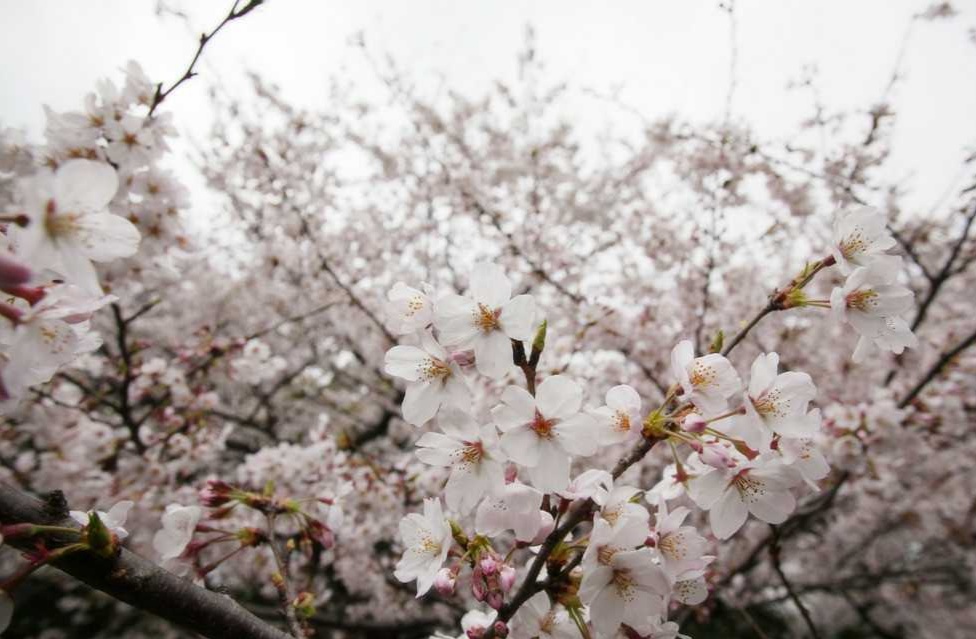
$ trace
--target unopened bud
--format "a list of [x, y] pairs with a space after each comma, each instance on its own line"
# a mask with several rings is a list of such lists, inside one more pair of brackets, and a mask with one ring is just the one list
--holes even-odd
[[483, 558], [479, 561], [479, 566], [483, 574], [487, 577], [494, 576], [498, 571], [499, 565], [496, 559], [490, 555]]
[[724, 445], [716, 443], [707, 443], [703, 448], [700, 454], [702, 461], [706, 464], [714, 468], [722, 470], [724, 469], [733, 468], [737, 465], [736, 461], [729, 455], [728, 451]]
[[495, 632], [495, 636], [501, 639], [508, 637], [509, 631], [507, 626], [504, 622], [499, 620], [494, 623], [493, 626]]
[[292, 604], [298, 614], [305, 618], [312, 618], [315, 614], [315, 599], [311, 592], [303, 591], [295, 599]]
[[5, 251], [0, 252], [0, 286], [7, 287], [25, 284], [31, 279], [32, 275], [30, 268]]
[[454, 572], [447, 568], [441, 568], [435, 577], [433, 585], [436, 591], [443, 596], [448, 597], [454, 595], [456, 584], [456, 576]]
[[492, 609], [499, 610], [503, 606], [504, 602], [504, 598], [503, 594], [499, 591], [493, 590], [488, 593], [486, 597], [486, 602]]
[[704, 432], [707, 427], [707, 422], [699, 413], [691, 413], [682, 421], [682, 428], [687, 432], [698, 434]]
[[88, 514], [89, 519], [86, 529], [86, 541], [88, 546], [91, 551], [100, 556], [107, 558], [112, 557], [116, 552], [118, 545], [116, 540], [111, 532], [104, 524], [99, 517], [96, 512], [93, 511]]
[[509, 592], [515, 584], [517, 574], [515, 569], [507, 564], [503, 565], [499, 573], [499, 582], [503, 592]]

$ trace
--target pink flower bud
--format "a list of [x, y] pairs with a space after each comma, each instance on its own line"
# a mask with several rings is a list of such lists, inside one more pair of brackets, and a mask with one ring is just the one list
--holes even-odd
[[495, 636], [500, 639], [504, 639], [508, 637], [509, 631], [507, 625], [502, 621], [496, 621], [493, 625], [495, 632]]
[[453, 571], [447, 568], [441, 568], [435, 577], [434, 583], [434, 587], [439, 594], [446, 597], [454, 594], [456, 583], [456, 576]]
[[495, 610], [499, 610], [503, 606], [504, 602], [504, 597], [502, 593], [498, 591], [492, 591], [488, 592], [486, 599], [486, 603]]
[[472, 594], [477, 601], [484, 601], [488, 592], [488, 588], [481, 571], [480, 567], [476, 566], [473, 570], [471, 588]]
[[335, 543], [335, 536], [333, 532], [328, 526], [317, 520], [311, 520], [308, 525], [307, 530], [310, 538], [319, 544], [325, 550], [331, 549]]
[[499, 582], [503, 592], [509, 592], [514, 585], [516, 578], [516, 571], [513, 567], [506, 564], [502, 566], [499, 575]]
[[230, 484], [218, 479], [210, 479], [199, 493], [198, 497], [202, 505], [213, 508], [222, 506], [230, 501], [233, 488]]
[[0, 286], [5, 287], [15, 286], [24, 284], [31, 280], [32, 274], [28, 266], [22, 263], [11, 255], [5, 251], [0, 253]]
[[702, 416], [697, 413], [691, 413], [682, 421], [682, 428], [687, 432], [698, 434], [704, 432], [707, 426], [707, 422]]
[[735, 460], [729, 455], [725, 446], [717, 443], [709, 443], [704, 446], [700, 454], [701, 458], [704, 463], [717, 469], [721, 469], [734, 468], [737, 464]]
[[499, 564], [495, 558], [489, 555], [482, 558], [479, 562], [479, 566], [483, 575], [487, 577], [493, 576], [498, 572]]

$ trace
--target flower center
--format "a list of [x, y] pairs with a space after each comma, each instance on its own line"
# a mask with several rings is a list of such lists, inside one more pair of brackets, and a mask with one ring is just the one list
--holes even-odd
[[631, 423], [629, 415], [622, 411], [616, 411], [614, 422], [614, 429], [618, 432], [629, 432], [631, 425]]
[[529, 426], [540, 438], [548, 439], [552, 437], [552, 431], [557, 422], [555, 419], [547, 419], [538, 411], [536, 411], [534, 419]]
[[421, 296], [417, 295], [410, 299], [407, 304], [406, 317], [412, 317], [424, 308], [424, 301]]
[[615, 587], [619, 597], [627, 601], [632, 601], [634, 597], [636, 589], [635, 585], [635, 581], [628, 570], [616, 569], [613, 574], [612, 582]]
[[491, 332], [500, 328], [499, 318], [501, 311], [500, 309], [492, 309], [482, 304], [478, 304], [478, 308], [474, 313], [474, 322], [477, 327], [485, 333]]
[[465, 446], [461, 451], [461, 462], [467, 464], [475, 464], [480, 463], [484, 455], [484, 449], [481, 441], [475, 442], [465, 442]]
[[774, 389], [761, 395], [759, 399], [753, 399], [753, 404], [757, 412], [764, 417], [785, 417], [789, 405], [789, 401], [784, 401], [778, 389]]
[[71, 235], [77, 228], [77, 215], [69, 213], [58, 213], [55, 201], [51, 198], [46, 205], [44, 221], [44, 227], [48, 236], [55, 239]]
[[674, 533], [666, 536], [660, 540], [659, 545], [661, 552], [673, 560], [679, 560], [683, 559], [686, 553], [684, 542], [684, 535], [681, 533]]
[[858, 226], [854, 231], [842, 240], [839, 246], [840, 251], [844, 258], [849, 260], [853, 257], [862, 252], [867, 248], [867, 242], [862, 229]]
[[618, 549], [612, 546], [607, 545], [599, 547], [597, 557], [600, 564], [606, 565], [610, 565], [612, 558], [618, 551]]
[[766, 491], [765, 483], [749, 476], [748, 469], [737, 474], [732, 480], [732, 484], [737, 490], [742, 500], [747, 503], [755, 503], [765, 495]]
[[424, 535], [419, 546], [423, 552], [435, 556], [440, 553], [441, 545], [430, 536]]
[[436, 358], [430, 357], [420, 364], [420, 370], [421, 380], [427, 382], [439, 379], [445, 379], [451, 375], [451, 370], [448, 364]]
[[692, 385], [696, 388], [702, 388], [711, 385], [715, 380], [717, 376], [716, 371], [712, 368], [700, 362], [695, 362], [689, 377]]
[[858, 290], [851, 293], [846, 296], [846, 304], [848, 308], [852, 308], [860, 311], [867, 312], [872, 306], [876, 306], [877, 302], [878, 293], [871, 288], [866, 290]]

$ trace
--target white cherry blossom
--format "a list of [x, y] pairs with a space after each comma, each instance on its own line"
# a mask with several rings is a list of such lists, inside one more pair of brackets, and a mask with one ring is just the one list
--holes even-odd
[[679, 507], [669, 512], [665, 501], [660, 499], [656, 516], [655, 526], [651, 529], [650, 537], [654, 542], [654, 549], [661, 559], [665, 570], [672, 579], [700, 565], [708, 543], [693, 526], [683, 526], [682, 524], [691, 511], [685, 507]]
[[118, 176], [109, 164], [76, 158], [65, 163], [53, 174], [43, 173], [36, 176], [26, 185], [25, 211], [30, 220], [26, 228], [12, 229], [19, 256], [35, 269], [49, 268], [68, 280], [94, 293], [102, 293], [92, 261], [105, 262], [134, 255], [141, 239], [139, 232], [129, 220], [105, 211], [118, 189]]
[[505, 485], [497, 496], [489, 496], [484, 499], [476, 511], [475, 528], [478, 533], [492, 537], [496, 536], [507, 530], [513, 530], [518, 541], [527, 542], [532, 541], [547, 522], [543, 515], [549, 514], [540, 510], [544, 494], [534, 488], [517, 481]]
[[886, 270], [897, 271], [901, 258], [884, 252], [895, 246], [896, 242], [886, 228], [886, 217], [875, 208], [864, 206], [839, 213], [834, 222], [831, 252], [836, 262], [844, 274], [850, 273], [852, 268], [864, 266], [874, 263], [881, 263]]
[[428, 291], [421, 291], [406, 285], [402, 282], [396, 282], [388, 294], [387, 314], [393, 324], [392, 331], [400, 335], [413, 333], [428, 328], [432, 322], [434, 305]]
[[545, 492], [553, 492], [565, 488], [569, 480], [571, 455], [589, 456], [595, 452], [597, 445], [594, 436], [595, 424], [593, 418], [581, 412], [582, 388], [566, 376], [556, 375], [544, 380], [538, 387], [535, 398], [520, 387], [510, 386], [501, 393], [502, 404], [491, 410], [495, 422], [502, 431], [501, 445], [506, 454], [515, 462], [527, 468], [533, 485]]
[[737, 418], [738, 433], [752, 448], [764, 450], [769, 446], [773, 433], [790, 438], [809, 438], [820, 429], [820, 411], [807, 411], [809, 404], [816, 395], [817, 390], [810, 376], [801, 372], [787, 372], [778, 374], [779, 355], [774, 352], [757, 356], [752, 365], [749, 384], [744, 403], [746, 414]]
[[714, 353], [695, 358], [693, 345], [690, 341], [684, 340], [675, 346], [671, 354], [672, 370], [688, 399], [707, 416], [723, 412], [727, 406], [727, 400], [741, 389], [741, 381], [738, 374], [728, 360], [720, 354]]
[[585, 566], [579, 592], [581, 601], [590, 606], [590, 618], [596, 631], [603, 636], [610, 636], [622, 622], [632, 626], [643, 626], [650, 615], [659, 615], [665, 612], [666, 601], [670, 594], [670, 584], [664, 571], [654, 563], [653, 555], [647, 547], [635, 550], [616, 550], [611, 546], [603, 546], [604, 551], [597, 554], [596, 560]]
[[689, 494], [699, 507], [709, 511], [709, 521], [714, 535], [720, 539], [727, 539], [742, 527], [750, 513], [762, 521], [773, 524], [782, 523], [796, 507], [796, 500], [790, 490], [795, 481], [793, 473], [779, 462], [760, 457], [731, 469], [723, 470], [713, 469], [690, 480]]
[[577, 639], [578, 631], [566, 612], [551, 603], [548, 595], [544, 592], [538, 592], [529, 599], [521, 606], [513, 619], [510, 635], [513, 639]]
[[396, 345], [386, 353], [384, 370], [389, 374], [409, 382], [402, 405], [403, 417], [408, 423], [419, 426], [432, 419], [442, 405], [468, 411], [470, 404], [470, 390], [458, 365], [451, 360], [446, 350], [428, 333], [422, 333], [421, 347], [406, 345]]
[[438, 331], [439, 339], [446, 345], [474, 349], [476, 369], [482, 374], [495, 379], [502, 377], [512, 366], [512, 339], [524, 341], [531, 339], [535, 325], [535, 300], [530, 294], [511, 297], [512, 286], [501, 267], [492, 263], [478, 263], [471, 273], [469, 296], [447, 295], [437, 301], [434, 317], [434, 324]]
[[198, 506], [184, 506], [177, 504], [169, 504], [162, 517], [163, 528], [155, 533], [153, 540], [153, 546], [163, 559], [173, 559], [180, 556], [192, 539], [197, 524], [202, 515], [202, 509]]
[[632, 387], [625, 385], [618, 385], [607, 391], [604, 405], [592, 412], [597, 421], [599, 429], [596, 434], [598, 443], [602, 445], [610, 445], [626, 441], [635, 437], [639, 434], [642, 426], [641, 419], [641, 400], [639, 395]]
[[452, 544], [452, 533], [450, 525], [443, 513], [439, 499], [434, 498], [424, 499], [424, 514], [410, 513], [400, 521], [399, 528], [401, 538], [406, 550], [397, 565], [394, 574], [402, 583], [417, 579], [417, 596], [420, 597], [430, 589], [438, 572], [446, 559]]
[[[127, 531], [124, 527], [130, 509], [134, 506], [134, 502], [128, 500], [124, 500], [117, 503], [110, 508], [108, 512], [100, 511], [94, 511], [97, 515], [102, 523], [121, 541], [125, 539], [128, 535]], [[92, 511], [69, 511], [70, 517], [83, 526], [89, 525], [89, 515]]]
[[445, 488], [445, 500], [448, 508], [464, 515], [474, 509], [485, 494], [496, 495], [504, 485], [504, 472], [501, 453], [497, 446], [498, 437], [494, 425], [479, 426], [472, 417], [461, 411], [450, 409], [440, 412], [438, 423], [443, 433], [433, 432], [425, 433], [417, 442], [417, 457], [428, 464], [450, 468], [451, 472]]
[[853, 357], [854, 362], [862, 362], [879, 349], [899, 354], [906, 348], [914, 348], [918, 343], [908, 324], [901, 315], [911, 307], [914, 295], [908, 288], [892, 284], [896, 273], [888, 270], [882, 265], [875, 264], [868, 267], [859, 267], [849, 275], [844, 285], [833, 289], [830, 299], [830, 305], [838, 321], [850, 323], [860, 335]]

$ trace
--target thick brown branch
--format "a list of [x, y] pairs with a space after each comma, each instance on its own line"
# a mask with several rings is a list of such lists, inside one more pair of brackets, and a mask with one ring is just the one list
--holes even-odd
[[[53, 563], [56, 568], [96, 589], [104, 592], [119, 600], [211, 639], [289, 639], [289, 635], [262, 621], [228, 597], [204, 589], [161, 568], [140, 556], [123, 549], [114, 560], [103, 560], [89, 553], [77, 553]], [[40, 524], [79, 527], [67, 514], [62, 504], [49, 505], [6, 484], [0, 484], [0, 521], [7, 523], [26, 522]]]

